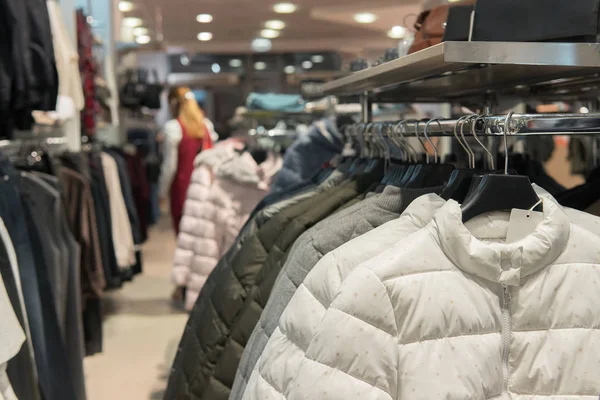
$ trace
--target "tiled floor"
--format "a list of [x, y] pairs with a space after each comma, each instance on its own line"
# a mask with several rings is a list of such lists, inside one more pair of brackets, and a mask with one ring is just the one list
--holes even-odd
[[88, 400], [137, 400], [162, 399], [166, 385], [167, 375], [176, 351], [188, 315], [172, 308], [170, 298], [173, 287], [170, 281], [170, 272], [175, 246], [175, 239], [169, 220], [164, 219], [159, 226], [152, 229], [149, 241], [143, 246], [144, 268], [143, 274], [119, 290], [106, 295], [105, 308], [106, 317], [104, 323], [104, 353], [85, 359], [85, 366]]

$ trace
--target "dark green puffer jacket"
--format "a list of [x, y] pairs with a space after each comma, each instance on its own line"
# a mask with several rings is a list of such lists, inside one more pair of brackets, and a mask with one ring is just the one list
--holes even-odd
[[257, 233], [246, 239], [240, 250], [233, 257], [229, 267], [222, 269], [217, 283], [206, 305], [200, 307], [197, 301], [188, 322], [173, 369], [165, 398], [167, 400], [192, 400], [201, 399], [211, 400], [228, 399], [239, 361], [243, 352], [243, 347], [258, 321], [259, 313], [248, 311], [247, 299], [257, 290], [257, 279], [265, 265], [268, 271], [280, 268], [287, 252], [297, 238], [306, 230], [332, 213], [342, 205], [366, 190], [376, 177], [381, 175], [381, 170], [376, 173], [366, 174], [357, 180], [344, 182], [296, 205], [289, 206], [273, 217], [260, 228]]

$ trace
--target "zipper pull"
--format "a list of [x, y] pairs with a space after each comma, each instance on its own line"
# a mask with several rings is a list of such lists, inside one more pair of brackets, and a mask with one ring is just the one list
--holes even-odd
[[506, 307], [510, 305], [511, 301], [511, 296], [510, 291], [508, 286], [504, 285], [502, 285], [503, 289], [503, 303]]

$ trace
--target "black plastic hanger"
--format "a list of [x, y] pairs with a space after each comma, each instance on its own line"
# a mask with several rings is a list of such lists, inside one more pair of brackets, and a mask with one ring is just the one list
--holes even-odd
[[515, 209], [528, 209], [536, 205], [540, 201], [534, 190], [528, 177], [522, 176], [514, 176], [508, 175], [508, 159], [507, 130], [510, 129], [510, 122], [513, 112], [510, 112], [506, 118], [503, 131], [504, 135], [505, 161], [505, 173], [501, 175], [499, 174], [492, 174], [484, 175], [482, 179], [470, 196], [466, 198], [462, 206], [462, 220], [465, 222], [479, 215], [494, 211], [499, 211]]

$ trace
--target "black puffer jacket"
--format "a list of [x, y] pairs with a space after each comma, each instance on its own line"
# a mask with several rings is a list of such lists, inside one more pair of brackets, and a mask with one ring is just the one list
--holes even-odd
[[203, 312], [196, 312], [197, 303], [186, 328], [174, 366], [165, 399], [170, 400], [198, 399], [207, 400], [224, 400], [228, 399], [238, 365], [246, 342], [257, 323], [262, 308], [270, 291], [271, 284], [266, 283], [259, 295], [257, 287], [279, 271], [287, 253], [294, 242], [304, 231], [323, 219], [367, 188], [373, 180], [374, 175], [360, 181], [347, 181], [298, 204], [286, 208], [272, 218], [254, 235], [247, 240], [233, 259], [230, 268], [223, 270], [218, 283], [211, 296], [209, 306], [203, 308]]

